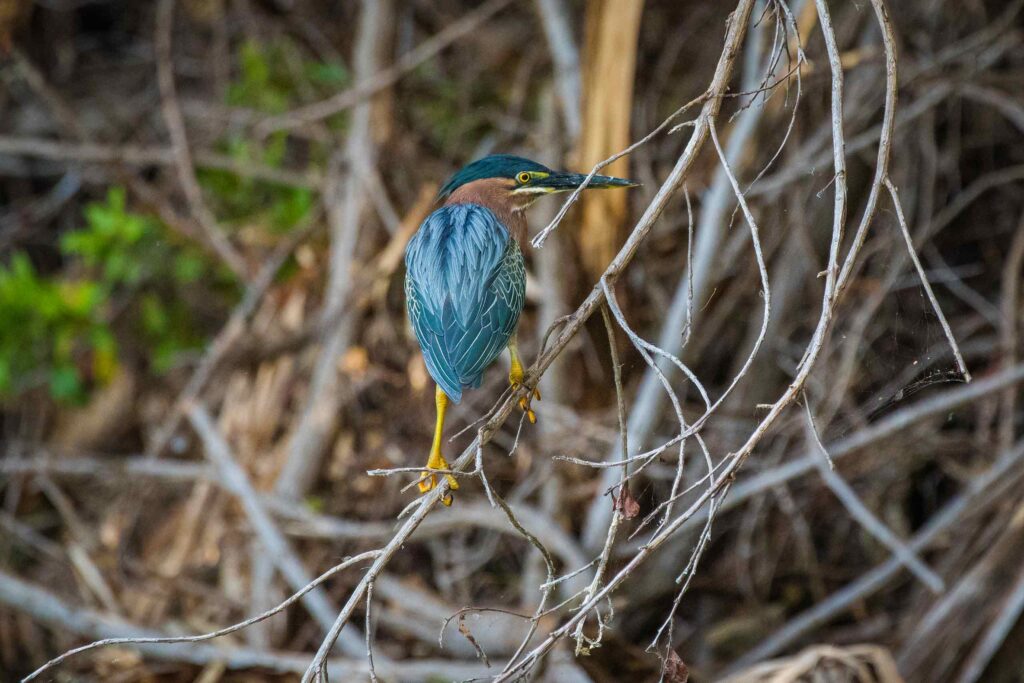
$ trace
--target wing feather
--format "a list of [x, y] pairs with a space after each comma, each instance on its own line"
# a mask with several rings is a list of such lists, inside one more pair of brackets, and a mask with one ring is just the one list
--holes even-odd
[[430, 374], [452, 400], [459, 402], [463, 387], [478, 385], [483, 370], [492, 363], [506, 346], [518, 323], [525, 296], [525, 267], [519, 246], [493, 213], [485, 207], [469, 204], [442, 207], [431, 214], [410, 241], [406, 251], [406, 294], [409, 316]]

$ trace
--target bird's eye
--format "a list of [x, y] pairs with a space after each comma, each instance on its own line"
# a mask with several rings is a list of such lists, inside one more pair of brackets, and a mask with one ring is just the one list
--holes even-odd
[[525, 185], [530, 181], [531, 177], [530, 173], [523, 171], [525, 172], [520, 172], [517, 176], [517, 181], [521, 184]]

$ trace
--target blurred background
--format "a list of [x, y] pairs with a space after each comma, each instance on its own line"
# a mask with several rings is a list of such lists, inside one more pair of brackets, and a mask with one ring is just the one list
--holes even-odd
[[[415, 492], [413, 472], [374, 478], [367, 470], [422, 465], [433, 427], [433, 389], [404, 316], [403, 251], [448, 174], [486, 152], [514, 152], [555, 167], [584, 171], [643, 136], [708, 87], [735, 3], [694, 0], [365, 0], [0, 0], [0, 680], [15, 680], [67, 649], [106, 636], [202, 634], [270, 608], [343, 558], [383, 545]], [[885, 195], [805, 394], [755, 450], [716, 515], [709, 542], [678, 609], [669, 611], [704, 523], [696, 517], [612, 596], [600, 645], [574, 658], [572, 642], [563, 643], [532, 673], [546, 681], [738, 680], [1024, 681], [1024, 426], [1019, 402], [1024, 246], [1024, 36], [1020, 1], [924, 0], [886, 3], [898, 41], [899, 98], [890, 169], [916, 250], [974, 380], [966, 384], [908, 253], [893, 204]], [[815, 2], [758, 0], [730, 86], [717, 127], [724, 151], [759, 224], [772, 292], [768, 333], [752, 365], [701, 433], [716, 463], [743, 444], [795, 373], [820, 312], [833, 209], [830, 72]], [[469, 606], [532, 614], [546, 573], [541, 555], [468, 478], [450, 509], [435, 510], [375, 580], [369, 619], [362, 602], [335, 652], [344, 680], [366, 680], [364, 631], [369, 624], [380, 680], [443, 681], [495, 676], [526, 634], [525, 620], [492, 611], [465, 612], [441, 632], [442, 620]], [[680, 193], [673, 198], [617, 285], [618, 302], [632, 330], [688, 363], [714, 399], [724, 394], [758, 339], [764, 299], [750, 234], [710, 142]], [[594, 316], [543, 377], [536, 426], [512, 417], [483, 452], [487, 478], [565, 573], [587, 565], [602, 549], [618, 473], [579, 463], [621, 458], [613, 365], [601, 316]], [[210, 644], [104, 648], [74, 657], [41, 678], [59, 681], [295, 681], [366, 566], [364, 562], [283, 613]], [[583, 301], [656, 193], [693, 129], [664, 131], [606, 169], [643, 187], [584, 198], [540, 249], [528, 249], [528, 300], [518, 338], [526, 359], [535, 358], [548, 327]], [[871, 2], [828, 2], [845, 75], [845, 128], [850, 235], [868, 202], [884, 103], [885, 55]], [[632, 454], [664, 443], [679, 431], [675, 412], [657, 377], [621, 329], [616, 332]], [[608, 562], [613, 573], [636, 553], [644, 536], [626, 538], [650, 512], [706, 472], [698, 447], [665, 450], [631, 481], [636, 506]], [[505, 371], [496, 366], [449, 416], [449, 435], [483, 417], [506, 386]], [[679, 371], [666, 371], [691, 422], [704, 412], [702, 399]], [[552, 218], [560, 203], [550, 198], [529, 211], [533, 234]], [[538, 620], [541, 635], [571, 615], [572, 601]], [[805, 405], [836, 469], [828, 467], [806, 419]], [[470, 441], [465, 433], [446, 448], [454, 456]]]

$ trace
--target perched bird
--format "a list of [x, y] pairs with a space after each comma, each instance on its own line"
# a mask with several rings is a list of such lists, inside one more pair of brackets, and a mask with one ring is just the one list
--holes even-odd
[[[418, 485], [421, 492], [428, 492], [438, 484], [435, 470], [449, 469], [441, 451], [445, 413], [450, 400], [458, 404], [465, 389], [479, 387], [484, 370], [507, 348], [511, 358], [509, 381], [515, 391], [523, 384], [524, 368], [516, 346], [516, 330], [524, 303], [526, 274], [522, 250], [527, 228], [524, 210], [540, 196], [573, 190], [583, 184], [586, 175], [554, 171], [538, 163], [516, 156], [501, 154], [479, 159], [457, 171], [440, 190], [438, 200], [442, 204], [425, 219], [407, 246], [405, 289], [408, 313], [428, 371], [435, 382], [436, 426], [429, 457]], [[636, 184], [624, 179], [595, 175], [586, 188], [632, 187]], [[534, 422], [529, 398], [540, 398], [536, 391], [520, 399], [520, 406]], [[450, 490], [458, 489], [458, 481], [449, 473], [445, 474]], [[452, 503], [450, 492], [443, 500], [445, 506]]]

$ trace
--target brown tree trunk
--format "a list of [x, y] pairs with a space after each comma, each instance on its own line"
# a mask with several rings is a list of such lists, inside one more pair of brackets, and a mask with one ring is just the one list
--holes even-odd
[[[583, 125], [577, 162], [581, 170], [588, 171], [595, 164], [627, 146], [630, 141], [630, 122], [639, 29], [644, 0], [594, 0], [587, 5], [583, 64], [584, 74]], [[601, 274], [620, 246], [627, 209], [628, 193], [616, 192], [589, 192], [582, 196], [582, 224], [579, 235], [580, 253], [588, 277], [592, 279]], [[605, 168], [603, 172], [612, 175], [628, 177], [628, 158], [623, 158]]]

